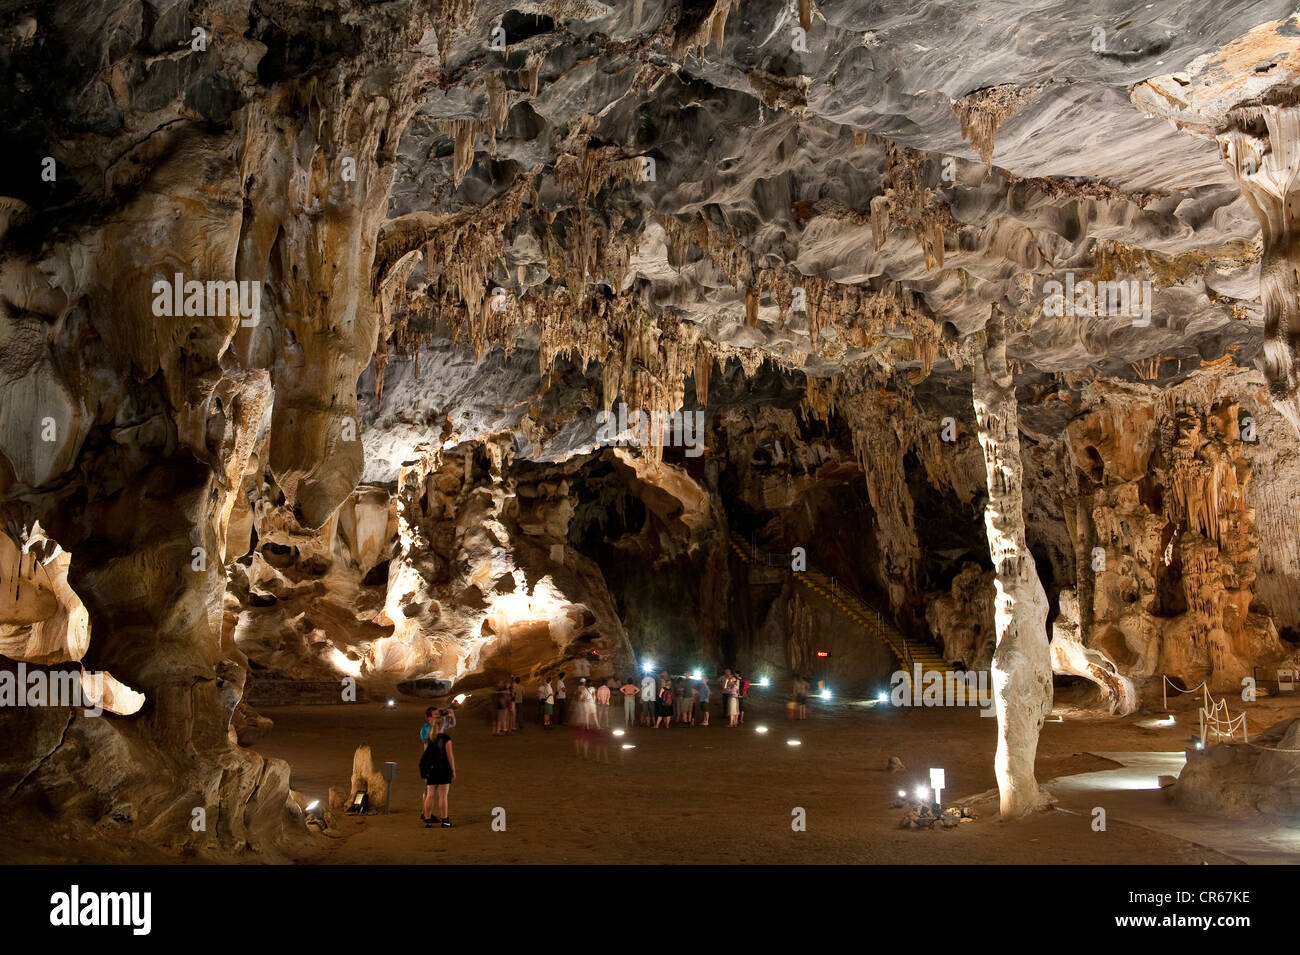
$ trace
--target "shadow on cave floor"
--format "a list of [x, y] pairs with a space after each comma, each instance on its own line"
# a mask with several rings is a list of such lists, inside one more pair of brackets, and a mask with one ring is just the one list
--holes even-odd
[[[1108, 832], [1092, 832], [1088, 816], [1049, 811], [1009, 826], [987, 817], [953, 831], [915, 832], [896, 828], [902, 811], [888, 807], [899, 789], [910, 789], [927, 778], [929, 766], [945, 767], [951, 800], [992, 788], [995, 723], [970, 709], [903, 710], [843, 703], [812, 705], [806, 722], [787, 721], [780, 700], [757, 698], [744, 728], [731, 730], [717, 721], [707, 729], [633, 730], [616, 744], [631, 741], [635, 750], [610, 749], [610, 766], [576, 758], [568, 730], [543, 731], [530, 721], [522, 733], [493, 739], [484, 711], [468, 711], [456, 731], [458, 774], [451, 800], [452, 830], [423, 830], [418, 817], [422, 788], [416, 774], [423, 705], [266, 708], [277, 726], [260, 750], [291, 761], [294, 788], [324, 801], [330, 786], [346, 786], [354, 748], [371, 744], [377, 766], [391, 759], [399, 764], [391, 815], [339, 816], [329, 834], [298, 861], [329, 863], [595, 863], [599, 862], [852, 863], [1231, 863], [1237, 860], [1183, 838], [1126, 823], [1119, 811], [1111, 816]], [[1175, 750], [1181, 745], [1182, 728], [1156, 731], [1125, 721], [1067, 719], [1044, 727], [1037, 768], [1040, 781], [1115, 768], [1097, 752]], [[907, 771], [891, 775], [882, 769], [890, 754], [902, 758]], [[792, 811], [806, 809], [807, 832], [791, 831]], [[505, 809], [506, 832], [492, 830], [493, 812]]]

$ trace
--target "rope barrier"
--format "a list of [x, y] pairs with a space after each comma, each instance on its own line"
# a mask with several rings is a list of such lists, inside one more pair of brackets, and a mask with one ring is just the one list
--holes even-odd
[[[1209, 694], [1208, 689], [1204, 689], [1204, 704], [1200, 710], [1200, 737], [1203, 742], [1206, 738], [1206, 723], [1208, 719], [1217, 737], [1234, 738], [1239, 725], [1243, 734], [1243, 742], [1249, 743], [1248, 730], [1245, 712], [1235, 718], [1231, 717], [1227, 707], [1226, 698], [1216, 702]], [[1219, 726], [1227, 726], [1226, 735]], [[1218, 719], [1218, 713], [1222, 713], [1225, 719]]]
[[1246, 744], [1258, 749], [1272, 752], [1289, 753], [1300, 753], [1300, 749], [1286, 749], [1274, 747], [1269, 747], [1256, 743], [1251, 743], [1247, 741]]
[[1207, 688], [1204, 681], [1196, 687], [1189, 689], [1183, 689], [1175, 685], [1168, 676], [1162, 674], [1163, 683], [1162, 686], [1162, 693], [1164, 705], [1163, 709], [1168, 710], [1167, 697], [1167, 689], [1172, 686], [1176, 692], [1183, 694], [1193, 693], [1197, 690]]

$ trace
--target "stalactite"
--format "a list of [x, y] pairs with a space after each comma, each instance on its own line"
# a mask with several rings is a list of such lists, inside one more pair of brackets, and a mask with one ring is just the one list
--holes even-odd
[[980, 156], [987, 167], [991, 168], [995, 134], [1000, 126], [1012, 115], [1038, 96], [1045, 89], [1045, 84], [1018, 85], [1006, 84], [976, 91], [966, 95], [952, 105], [960, 121], [962, 136]]
[[696, 400], [700, 407], [707, 407], [709, 390], [709, 384], [714, 360], [704, 343], [696, 345], [695, 372], [695, 386]]
[[454, 144], [453, 169], [453, 184], [459, 186], [474, 161], [474, 145], [482, 123], [479, 119], [468, 118], [441, 120], [440, 125], [447, 134], [452, 137]]
[[519, 73], [521, 81], [528, 87], [530, 97], [534, 98], [538, 96], [541, 67], [545, 59], [545, 53], [534, 51], [527, 55], [524, 66]]
[[805, 390], [802, 406], [807, 413], [824, 424], [829, 423], [831, 415], [835, 408], [835, 395], [837, 384], [834, 379], [821, 379], [808, 377], [805, 381]]
[[924, 185], [924, 167], [927, 161], [925, 153], [889, 142], [886, 146], [886, 171], [883, 181], [883, 192], [871, 199], [869, 216], [876, 250], [883, 249], [890, 224], [895, 223], [911, 231], [921, 246], [929, 270], [943, 266], [944, 246], [947, 234], [957, 231], [959, 227], [946, 203], [936, 198], [932, 190]]
[[879, 195], [872, 198], [870, 205], [870, 217], [875, 251], [880, 252], [884, 247], [889, 229], [889, 199], [883, 195]]
[[718, 52], [722, 51], [726, 23], [731, 11], [739, 6], [739, 0], [714, 0], [712, 8], [691, 31], [679, 33], [673, 39], [673, 53], [676, 58], [685, 59], [692, 50], [698, 50], [701, 56], [710, 41], [714, 43]]

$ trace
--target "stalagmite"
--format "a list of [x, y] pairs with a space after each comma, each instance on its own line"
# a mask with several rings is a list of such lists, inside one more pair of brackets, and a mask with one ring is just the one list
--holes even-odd
[[1049, 605], [1026, 541], [1020, 439], [1014, 380], [1007, 367], [1005, 329], [1001, 314], [995, 307], [985, 332], [986, 342], [974, 359], [973, 405], [986, 467], [988, 495], [985, 520], [990, 552], [996, 574], [995, 617], [997, 640], [992, 669], [999, 734], [995, 762], [1002, 817], [1016, 817], [1045, 806], [1046, 800], [1036, 781], [1034, 766], [1040, 730], [1051, 708], [1052, 683], [1046, 624]]

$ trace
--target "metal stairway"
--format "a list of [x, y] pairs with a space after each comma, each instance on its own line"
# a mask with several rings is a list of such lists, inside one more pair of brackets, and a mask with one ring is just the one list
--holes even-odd
[[[954, 669], [932, 645], [907, 638], [879, 611], [820, 571], [810, 567], [807, 571], [792, 571], [797, 583], [833, 605], [856, 626], [887, 645], [901, 666], [910, 676], [915, 665], [919, 664], [922, 672], [937, 671], [945, 673]], [[756, 566], [789, 566], [789, 555], [770, 555], [760, 551], [756, 552], [745, 539], [733, 531], [730, 536], [730, 543], [734, 551], [745, 563]]]

